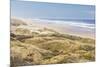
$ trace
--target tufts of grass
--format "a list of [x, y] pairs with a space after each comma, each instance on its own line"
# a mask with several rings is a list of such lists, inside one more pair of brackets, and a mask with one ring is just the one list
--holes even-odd
[[[11, 64], [12, 66], [21, 65], [21, 66], [24, 65], [31, 65], [44, 64], [48, 64], [65, 63], [74, 63], [78, 62], [93, 61], [95, 60], [95, 40], [87, 38], [83, 38], [75, 36], [64, 34], [59, 33], [53, 30], [45, 28], [42, 30], [38, 30], [41, 32], [45, 32], [46, 30], [46, 34], [42, 34], [34, 32], [34, 30], [31, 34], [30, 30], [22, 28], [17, 28], [15, 32], [13, 33], [11, 33]], [[54, 32], [52, 33], [47, 33], [47, 31]]]
[[93, 46], [92, 44], [90, 45], [84, 44], [86, 45], [81, 45], [80, 48], [80, 50], [90, 51], [95, 50], [94, 44]]

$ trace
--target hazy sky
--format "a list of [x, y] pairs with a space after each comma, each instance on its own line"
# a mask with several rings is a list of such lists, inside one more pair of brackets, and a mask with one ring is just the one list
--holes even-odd
[[11, 16], [19, 17], [28, 18], [36, 18], [51, 19], [93, 19], [91, 20], [95, 19], [95, 6], [91, 5], [92, 6], [88, 5], [84, 5], [84, 6], [82, 5], [66, 4], [48, 3], [39, 2], [35, 2], [31, 1], [33, 2], [27, 1], [11, 1]]

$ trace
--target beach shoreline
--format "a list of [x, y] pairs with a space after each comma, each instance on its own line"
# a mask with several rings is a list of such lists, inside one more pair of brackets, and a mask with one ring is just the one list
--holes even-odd
[[[22, 21], [27, 24], [28, 24], [28, 27], [34, 26], [35, 27], [42, 28], [46, 28], [51, 29], [58, 32], [62, 34], [66, 34], [74, 36], [80, 36], [78, 37], [88, 38], [95, 39], [95, 26], [93, 27], [86, 27], [89, 26], [89, 24], [85, 24], [82, 23], [78, 24], [80, 23], [75, 21], [75, 24], [73, 20], [73, 22], [65, 21], [64, 22], [64, 23], [61, 21], [45, 20], [39, 19], [33, 19], [35, 20], [30, 19], [20, 18], [12, 17], [12, 19], [17, 19]], [[88, 25], [86, 26], [84, 25]]]
[[[65, 24], [61, 23], [63, 24], [55, 23], [51, 23], [51, 24], [47, 22], [40, 22], [36, 21], [38, 22], [34, 21], [36, 22], [32, 21], [33, 25], [36, 26], [41, 27], [45, 27], [56, 31], [63, 34], [67, 34], [75, 36], [83, 37], [84, 38], [88, 38], [95, 39], [95, 28], [91, 29], [91, 28], [82, 27], [70, 25], [70, 22], [69, 24]], [[66, 20], [66, 22], [67, 22], [67, 21]]]

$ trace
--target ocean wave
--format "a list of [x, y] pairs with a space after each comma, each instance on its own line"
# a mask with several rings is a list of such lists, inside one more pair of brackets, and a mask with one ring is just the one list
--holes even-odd
[[68, 25], [80, 27], [93, 29], [95, 28], [95, 24], [93, 24], [83, 21], [65, 21], [55, 20], [51, 20], [39, 19], [32, 19], [35, 21], [44, 23], [53, 24], [59, 24], [64, 25], [62, 24], [66, 25], [64, 24]]

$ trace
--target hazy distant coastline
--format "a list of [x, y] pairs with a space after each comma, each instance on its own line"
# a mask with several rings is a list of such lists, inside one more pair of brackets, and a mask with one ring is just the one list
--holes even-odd
[[[57, 21], [56, 19], [56, 21], [44, 19], [31, 19], [19, 18], [22, 20], [30, 24], [31, 23], [35, 26], [42, 27], [46, 27], [54, 30], [58, 32], [71, 35], [85, 37], [86, 38], [90, 38], [95, 39], [95, 24], [93, 24], [95, 23], [91, 24], [85, 22], [83, 22], [79, 21], [81, 22], [78, 22], [74, 21], [76, 22], [72, 21], [67, 20], [69, 21]], [[17, 19], [19, 19], [18, 17]]]

